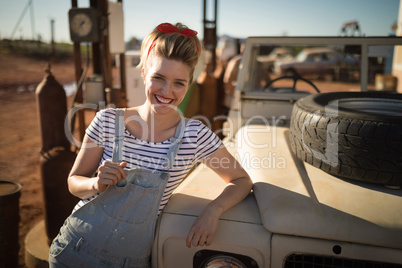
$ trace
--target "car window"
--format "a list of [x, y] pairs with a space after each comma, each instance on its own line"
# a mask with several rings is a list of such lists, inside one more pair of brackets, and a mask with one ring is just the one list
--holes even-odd
[[330, 53], [323, 53], [323, 61], [330, 61], [334, 60], [334, 54]]
[[312, 54], [311, 57], [308, 57], [312, 60], [310, 61], [316, 62], [320, 62], [322, 58], [321, 59], [321, 54]]
[[298, 55], [297, 56], [296, 60], [300, 62], [302, 62], [306, 60], [308, 56], [305, 52], [304, 54], [304, 51], [300, 51]]
[[[292, 72], [286, 72], [290, 70], [298, 73], [302, 77], [312, 82], [323, 92], [346, 91], [361, 91], [361, 46], [357, 45], [321, 45], [317, 46], [307, 45], [285, 45], [281, 44], [275, 45], [270, 44], [256, 43], [252, 47], [247, 59], [247, 63], [243, 62], [247, 69], [244, 78], [239, 85], [243, 92], [265, 92], [264, 87], [271, 81]], [[367, 86], [368, 90], [382, 90], [394, 87], [395, 81], [392, 76], [392, 67], [390, 64], [394, 56], [402, 62], [402, 57], [397, 57], [402, 55], [402, 46], [368, 46], [368, 69], [366, 74], [367, 78]], [[280, 52], [275, 52], [275, 48], [280, 48], [288, 52], [289, 57], [279, 57]], [[279, 86], [292, 87], [293, 81], [280, 81]], [[311, 62], [318, 65], [308, 66], [300, 63], [311, 57]], [[324, 73], [320, 65], [324, 62], [331, 62], [330, 68], [325, 68]], [[301, 87], [301, 90], [310, 91], [309, 89]], [[275, 58], [271, 57], [274, 53], [278, 54]], [[402, 64], [397, 61], [396, 64]], [[315, 51], [321, 51], [321, 53]]]

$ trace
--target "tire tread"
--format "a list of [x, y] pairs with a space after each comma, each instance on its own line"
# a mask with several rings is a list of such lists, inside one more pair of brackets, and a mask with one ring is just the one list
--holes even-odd
[[[298, 101], [294, 106], [290, 126], [290, 141], [292, 150], [298, 158], [333, 175], [355, 180], [392, 185], [402, 185], [402, 125], [385, 122], [378, 122], [362, 119], [354, 119], [339, 117], [327, 117], [323, 114], [313, 113], [303, 107]], [[331, 148], [339, 149], [335, 152]]]

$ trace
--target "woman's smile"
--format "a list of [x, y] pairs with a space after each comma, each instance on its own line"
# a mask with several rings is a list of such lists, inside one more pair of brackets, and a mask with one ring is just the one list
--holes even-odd
[[173, 101], [173, 99], [171, 98], [167, 98], [157, 94], [155, 94], [155, 98], [158, 104], [163, 105], [168, 105], [172, 103]]

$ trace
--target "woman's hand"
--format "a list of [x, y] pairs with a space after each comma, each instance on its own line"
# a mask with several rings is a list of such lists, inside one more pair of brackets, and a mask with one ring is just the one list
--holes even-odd
[[[68, 178], [68, 183], [69, 191], [74, 195], [82, 199], [89, 198], [98, 193], [105, 191], [108, 185], [114, 185], [122, 179], [126, 179], [126, 175], [124, 169], [128, 163], [122, 162], [118, 164], [110, 161], [104, 161], [100, 167], [99, 164], [102, 158], [104, 150], [103, 147], [98, 146], [95, 142], [90, 139], [88, 135], [84, 135], [83, 144], [77, 156]], [[94, 175], [97, 170], [98, 174], [95, 178]]]
[[98, 191], [99, 192], [104, 192], [110, 184], [111, 185], [115, 185], [122, 179], [126, 179], [126, 174], [124, 170], [127, 164], [127, 162], [122, 162], [118, 164], [110, 161], [104, 161], [102, 165], [99, 167], [98, 172], [97, 179], [94, 184], [94, 190]]
[[217, 228], [219, 217], [221, 214], [220, 209], [215, 208], [211, 205], [204, 209], [200, 215], [195, 221], [187, 237], [186, 242], [187, 247], [191, 248], [191, 244], [195, 247], [200, 246], [205, 246], [203, 245], [209, 246], [212, 242], [215, 232]]
[[247, 173], [229, 152], [223, 147], [221, 147], [205, 159], [204, 163], [222, 178], [227, 184], [226, 186], [219, 196], [209, 203], [209, 204], [195, 221], [187, 237], [186, 242], [187, 247], [196, 246], [209, 246], [212, 242], [218, 223], [219, 217], [226, 211], [239, 203], [250, 193], [253, 183]]

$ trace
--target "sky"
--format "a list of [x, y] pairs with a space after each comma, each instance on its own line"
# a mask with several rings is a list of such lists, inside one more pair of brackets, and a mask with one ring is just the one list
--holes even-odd
[[[227, 35], [237, 38], [244, 38], [251, 36], [338, 36], [344, 23], [352, 21], [358, 21], [362, 33], [367, 36], [387, 36], [394, 33], [391, 28], [393, 24], [397, 22], [399, 6], [402, 0], [218, 0], [217, 25], [218, 36]], [[0, 0], [0, 39], [11, 37], [14, 31], [13, 39], [36, 39], [39, 34], [44, 42], [51, 41], [51, 20], [55, 19], [55, 33], [54, 38], [56, 42], [71, 42], [69, 33], [68, 18], [68, 11], [71, 7], [71, 0], [32, 0], [32, 4], [23, 17], [24, 8], [28, 7], [29, 0]], [[126, 42], [133, 37], [142, 39], [157, 25], [162, 22], [181, 22], [198, 32], [203, 38], [203, 0], [123, 0], [124, 20], [124, 38]], [[207, 0], [208, 8], [207, 19], [213, 19], [212, 12], [215, 0]], [[89, 0], [78, 0], [78, 7], [89, 7]], [[18, 20], [22, 18], [19, 26]]]

